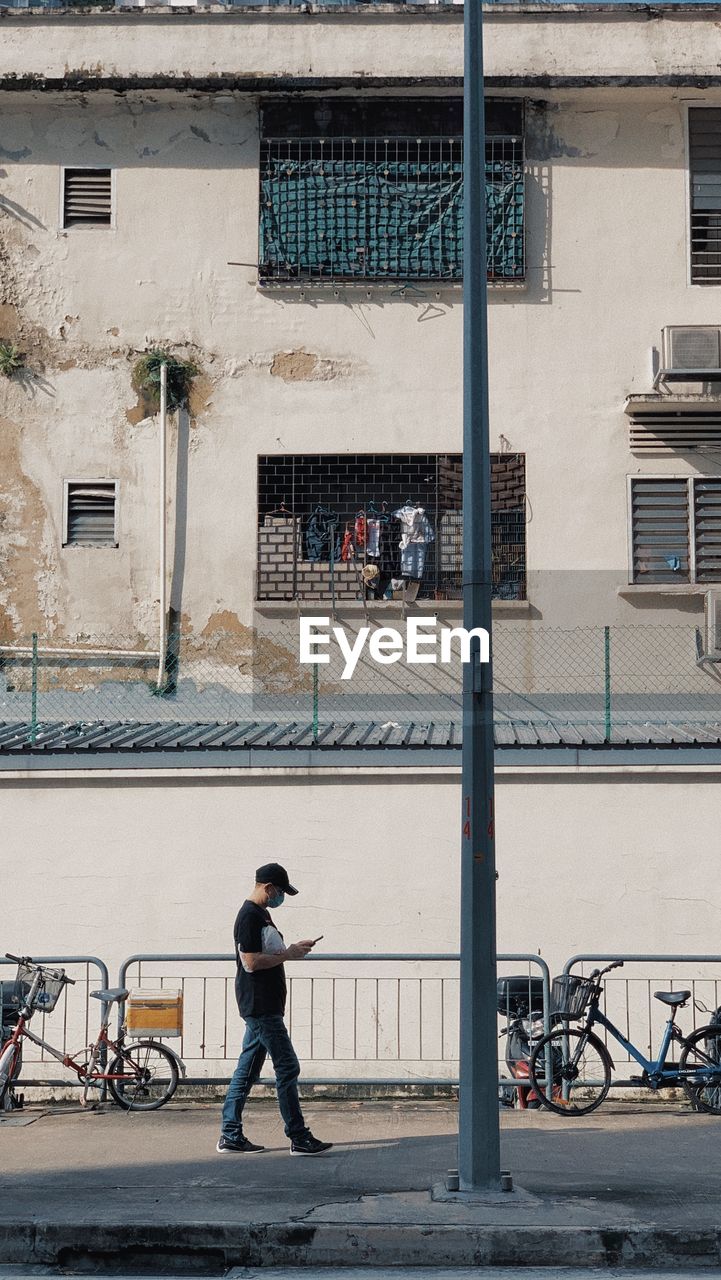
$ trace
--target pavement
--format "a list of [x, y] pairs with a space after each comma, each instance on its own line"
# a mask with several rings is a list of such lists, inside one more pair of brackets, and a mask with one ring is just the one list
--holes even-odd
[[224, 1273], [230, 1268], [339, 1267], [589, 1267], [721, 1270], [721, 1118], [694, 1113], [680, 1103], [607, 1104], [591, 1116], [574, 1120], [541, 1112], [502, 1111], [502, 1166], [512, 1171], [516, 1190], [477, 1202], [433, 1199], [431, 1190], [456, 1163], [456, 1105], [447, 1101], [312, 1101], [303, 1107], [314, 1133], [337, 1144], [321, 1158], [291, 1157], [275, 1103], [251, 1100], [246, 1111], [246, 1133], [267, 1148], [258, 1155], [218, 1155], [219, 1105], [176, 1101], [155, 1114], [123, 1113], [110, 1106], [86, 1113], [77, 1107], [30, 1107], [0, 1120], [0, 1279], [7, 1264], [72, 1269]]

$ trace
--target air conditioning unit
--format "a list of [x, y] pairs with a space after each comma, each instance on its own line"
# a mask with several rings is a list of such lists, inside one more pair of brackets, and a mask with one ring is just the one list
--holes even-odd
[[706, 592], [704, 600], [705, 608], [705, 658], [721, 661], [721, 591], [710, 590]]
[[721, 329], [717, 326], [696, 326], [666, 326], [663, 331], [663, 373], [679, 378], [688, 375], [688, 380], [703, 380], [707, 377], [721, 377]]

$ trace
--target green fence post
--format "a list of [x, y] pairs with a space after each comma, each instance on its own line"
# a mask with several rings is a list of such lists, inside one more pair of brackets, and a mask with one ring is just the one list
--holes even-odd
[[318, 665], [317, 662], [313, 664], [313, 717], [312, 732], [314, 745], [317, 745], [318, 737], [318, 705], [319, 701], [318, 692]]
[[30, 735], [31, 745], [35, 745], [37, 734], [37, 703], [38, 683], [37, 679], [38, 673], [38, 640], [37, 633], [32, 633], [32, 662], [31, 685], [31, 731]]
[[610, 744], [612, 729], [611, 692], [610, 638], [610, 626], [604, 626], [604, 690], [605, 712], [605, 724], [604, 741]]

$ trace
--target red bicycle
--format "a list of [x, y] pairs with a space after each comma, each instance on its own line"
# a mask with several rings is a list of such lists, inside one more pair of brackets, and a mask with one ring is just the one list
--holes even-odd
[[128, 1111], [149, 1111], [159, 1109], [172, 1098], [185, 1067], [181, 1060], [166, 1046], [151, 1040], [126, 1042], [122, 1033], [113, 1041], [107, 1033], [113, 1004], [127, 999], [129, 991], [120, 988], [94, 991], [88, 994], [104, 1003], [105, 1011], [96, 1040], [75, 1056], [58, 1050], [31, 1030], [28, 1025], [35, 1012], [52, 1013], [64, 987], [75, 983], [63, 970], [35, 964], [30, 957], [18, 957], [6, 952], [6, 958], [18, 964], [15, 992], [18, 1008], [18, 1019], [11, 1035], [0, 1051], [0, 1109], [6, 1092], [18, 1077], [21, 1068], [23, 1041], [29, 1040], [76, 1073], [83, 1086], [82, 1104], [86, 1105], [92, 1092], [106, 1083], [112, 1097], [119, 1106]]

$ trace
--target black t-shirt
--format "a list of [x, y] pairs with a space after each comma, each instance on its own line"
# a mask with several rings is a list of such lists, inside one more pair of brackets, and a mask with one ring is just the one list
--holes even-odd
[[283, 945], [282, 935], [276, 929], [267, 910], [247, 899], [239, 910], [234, 927], [234, 936], [237, 972], [235, 985], [237, 1004], [243, 1018], [285, 1013], [286, 985], [284, 966], [280, 965], [250, 973], [244, 970], [239, 953], [271, 953], [279, 951]]

